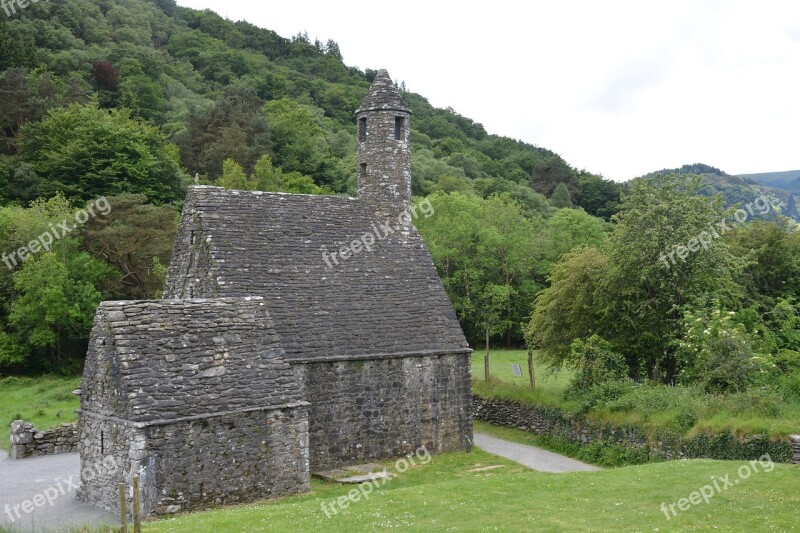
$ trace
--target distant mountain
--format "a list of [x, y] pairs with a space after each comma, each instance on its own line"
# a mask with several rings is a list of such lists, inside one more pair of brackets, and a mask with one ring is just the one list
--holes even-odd
[[800, 195], [800, 170], [766, 173], [744, 174], [739, 176], [761, 184], [786, 190], [796, 195]]
[[[645, 178], [661, 174], [689, 174], [702, 176], [704, 185], [700, 193], [710, 195], [722, 193], [728, 205], [741, 204], [745, 205], [759, 197], [767, 197], [773, 207], [773, 211], [764, 216], [755, 217], [768, 220], [780, 214], [800, 222], [800, 211], [797, 204], [798, 199], [795, 192], [777, 185], [778, 181], [756, 180], [752, 176], [774, 176], [792, 173], [784, 173], [762, 174], [743, 176], [733, 176], [715, 167], [701, 163], [697, 163], [677, 168], [660, 170], [646, 175]], [[798, 183], [800, 186], [800, 171], [797, 171]]]

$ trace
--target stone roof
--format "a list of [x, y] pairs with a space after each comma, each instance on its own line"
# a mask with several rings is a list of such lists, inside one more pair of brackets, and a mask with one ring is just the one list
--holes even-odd
[[356, 113], [357, 114], [367, 111], [378, 110], [396, 110], [411, 113], [389, 75], [387, 71], [382, 69], [377, 74], [365, 98]]
[[143, 423], [161, 421], [294, 404], [302, 401], [301, 390], [286, 359], [264, 301], [260, 298], [223, 298], [210, 300], [103, 302], [97, 310], [82, 383], [82, 411]]
[[405, 353], [462, 352], [469, 347], [423, 240], [411, 224], [377, 242], [370, 252], [365, 250], [330, 267], [323, 258], [323, 251], [333, 252], [367, 234], [375, 235], [377, 223], [367, 205], [356, 199], [340, 196], [318, 196], [224, 190], [216, 187], [191, 187], [188, 194], [164, 297], [172, 298], [263, 296], [288, 359], [318, 360]]

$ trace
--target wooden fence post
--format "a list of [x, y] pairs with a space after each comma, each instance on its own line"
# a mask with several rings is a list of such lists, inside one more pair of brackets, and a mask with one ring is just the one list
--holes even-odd
[[140, 478], [138, 475], [134, 475], [132, 480], [133, 486], [133, 513], [134, 529], [134, 533], [141, 533], [140, 496]]
[[127, 522], [127, 516], [126, 493], [126, 485], [123, 483], [118, 484], [118, 488], [120, 504], [120, 516], [121, 524], [120, 533], [128, 533]]

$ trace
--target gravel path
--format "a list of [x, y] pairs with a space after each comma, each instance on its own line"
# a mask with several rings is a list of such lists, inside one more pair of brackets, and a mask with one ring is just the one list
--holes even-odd
[[[60, 532], [84, 525], [114, 524], [116, 521], [114, 516], [88, 504], [80, 503], [75, 499], [75, 487], [79, 482], [80, 461], [78, 454], [67, 454], [12, 461], [0, 449], [0, 527], [23, 533], [36, 532]], [[52, 505], [47, 500], [48, 495]]]
[[485, 451], [511, 460], [537, 471], [555, 473], [560, 473], [582, 471], [596, 471], [600, 468], [551, 452], [535, 447], [503, 440], [483, 433], [474, 433], [474, 444]]

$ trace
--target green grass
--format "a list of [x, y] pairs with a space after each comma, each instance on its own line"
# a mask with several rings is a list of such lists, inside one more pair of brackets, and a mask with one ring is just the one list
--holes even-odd
[[[510, 391], [531, 391], [530, 385], [526, 350], [512, 350], [492, 349], [490, 353], [490, 384], [495, 387], [504, 388]], [[551, 397], [557, 402], [572, 376], [570, 371], [564, 370], [557, 372], [552, 372], [550, 368], [537, 362], [537, 353], [534, 351], [534, 369], [537, 393], [535, 397], [544, 396]], [[472, 373], [474, 383], [479, 386], [484, 383], [484, 361], [485, 351], [475, 351], [472, 355]], [[519, 364], [522, 372], [522, 377], [513, 376], [512, 364]]]
[[[689, 438], [701, 433], [712, 434], [728, 431], [737, 436], [764, 434], [779, 440], [800, 432], [800, 404], [786, 401], [774, 395], [765, 397], [757, 390], [729, 396], [711, 395], [690, 387], [643, 387], [613, 405], [591, 410], [584, 414], [591, 420], [619, 425], [636, 425], [651, 434], [658, 430], [666, 429]], [[578, 401], [563, 399], [563, 392], [572, 377], [569, 371], [549, 372], [547, 367], [536, 363], [536, 356], [534, 352], [534, 368], [538, 379], [535, 391], [530, 388], [527, 376], [527, 350], [492, 350], [490, 357], [490, 381], [484, 381], [483, 353], [477, 352], [472, 355], [473, 391], [481, 396], [535, 404], [541, 404], [559, 408], [568, 414], [577, 412], [580, 405]], [[521, 365], [523, 378], [512, 376], [511, 365], [515, 363]]]
[[8, 451], [10, 423], [18, 418], [35, 424], [38, 429], [46, 429], [58, 424], [77, 421], [75, 410], [79, 408], [79, 398], [71, 393], [80, 386], [80, 377], [68, 377], [43, 376], [35, 378], [11, 377], [0, 379], [0, 448]]
[[[737, 478], [737, 469], [744, 463], [703, 460], [672, 462], [614, 469], [591, 473], [553, 474], [538, 473], [476, 449], [471, 453], [458, 453], [435, 456], [429, 464], [415, 467], [375, 491], [368, 500], [357, 501], [330, 518], [321, 510], [321, 504], [344, 495], [353, 487], [314, 481], [312, 493], [273, 501], [190, 514], [146, 524], [145, 531], [152, 533], [164, 532], [361, 531], [395, 530], [404, 531], [685, 531], [712, 529], [723, 531], [787, 531], [795, 529], [800, 496], [796, 488], [800, 466], [776, 465], [771, 472], [760, 472], [712, 498], [709, 504], [699, 504], [668, 520], [660, 508], [662, 502], [673, 503], [710, 483], [712, 476]], [[499, 469], [470, 473], [470, 469], [489, 465], [504, 465]]]

